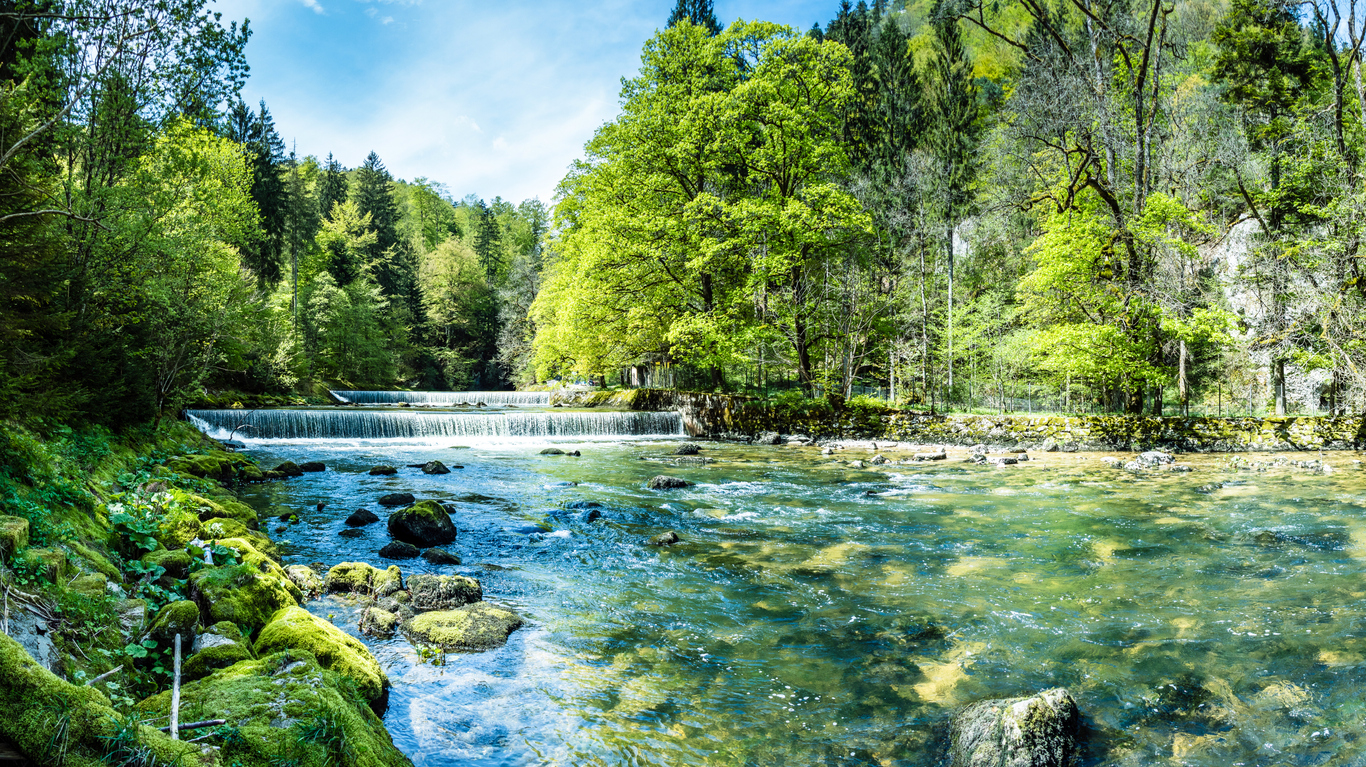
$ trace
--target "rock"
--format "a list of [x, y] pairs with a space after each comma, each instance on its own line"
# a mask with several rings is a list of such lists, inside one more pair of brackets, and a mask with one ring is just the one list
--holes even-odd
[[581, 522], [590, 523], [602, 517], [601, 512], [597, 509], [589, 509], [583, 512], [582, 512], [579, 518]]
[[124, 634], [131, 636], [142, 636], [147, 620], [147, 604], [145, 600], [140, 599], [124, 600], [116, 605], [115, 610], [120, 628]]
[[165, 575], [178, 580], [183, 580], [189, 577], [192, 562], [190, 556], [184, 549], [174, 550], [161, 549], [149, 553], [140, 559], [143, 564], [149, 566], [159, 566], [163, 568]]
[[564, 508], [570, 510], [583, 510], [598, 509], [605, 508], [602, 503], [595, 501], [575, 501], [564, 504]]
[[1174, 457], [1170, 454], [1159, 451], [1148, 451], [1140, 454], [1137, 459], [1133, 462], [1138, 464], [1139, 468], [1146, 469], [1174, 463]]
[[415, 498], [411, 493], [401, 492], [388, 494], [380, 497], [378, 501], [379, 505], [388, 507], [409, 505], [415, 502]]
[[252, 544], [242, 539], [223, 539], [216, 543], [235, 550], [240, 560], [237, 564], [205, 568], [190, 575], [190, 594], [197, 604], [206, 623], [231, 622], [249, 634], [265, 625], [275, 613], [284, 608], [297, 606], [305, 597], [276, 562], [255, 549]]
[[357, 510], [347, 517], [344, 523], [349, 526], [354, 527], [362, 527], [380, 521], [379, 517], [368, 509], [362, 508]]
[[324, 590], [328, 593], [354, 593], [381, 598], [389, 596], [402, 589], [402, 576], [398, 566], [391, 566], [386, 570], [380, 570], [366, 563], [358, 562], [344, 562], [333, 567], [329, 570], [324, 582]]
[[667, 531], [652, 537], [649, 541], [649, 545], [654, 546], [669, 546], [677, 543], [681, 540], [675, 531]]
[[408, 578], [409, 607], [418, 612], [449, 610], [473, 603], [482, 601], [482, 587], [478, 580], [458, 575], [436, 575], [418, 574]]
[[395, 467], [387, 465], [378, 465], [371, 468], [368, 473], [372, 476], [389, 476], [397, 474], [397, 470]]
[[224, 447], [235, 450], [241, 450], [246, 448], [246, 444], [235, 440], [224, 440], [220, 442]]
[[259, 515], [254, 509], [238, 501], [226, 498], [211, 499], [196, 495], [189, 496], [190, 505], [197, 509], [197, 517], [202, 522], [208, 522], [217, 519], [224, 519], [233, 520], [241, 524], [250, 530], [259, 530]]
[[420, 551], [417, 546], [403, 541], [391, 541], [379, 550], [378, 555], [383, 558], [400, 560], [418, 558]]
[[783, 444], [783, 439], [779, 433], [771, 431], [760, 433], [760, 435], [755, 439], [755, 444], [764, 445], [779, 445]]
[[435, 646], [444, 650], [482, 651], [502, 646], [510, 634], [524, 624], [523, 619], [511, 611], [495, 607], [481, 601], [455, 610], [422, 613], [401, 625], [400, 629], [412, 642]]
[[440, 475], [449, 474], [451, 470], [447, 468], [445, 464], [438, 460], [434, 460], [423, 465], [421, 469], [424, 474], [433, 475]]
[[950, 725], [950, 767], [1072, 767], [1078, 763], [1079, 755], [1077, 740], [1080, 718], [1075, 702], [1067, 690], [1057, 687], [1030, 697], [983, 701], [966, 706], [956, 713]]
[[1177, 473], [1189, 473], [1194, 471], [1194, 467], [1187, 464], [1177, 464], [1173, 463], [1165, 466], [1166, 471]]
[[200, 618], [200, 608], [192, 601], [182, 600], [169, 603], [157, 612], [147, 633], [147, 637], [155, 641], [162, 649], [173, 647], [174, 635], [179, 634], [182, 638], [182, 647], [187, 650], [191, 647], [195, 639]]
[[65, 583], [72, 573], [72, 569], [69, 560], [65, 551], [58, 548], [29, 548], [23, 553], [23, 557], [34, 569], [38, 570], [42, 577], [53, 584]]
[[700, 447], [698, 445], [690, 443], [685, 443], [680, 445], [673, 451], [673, 455], [680, 456], [691, 456], [698, 455], [700, 451]]
[[686, 488], [694, 485], [694, 483], [680, 478], [663, 475], [659, 475], [650, 479], [647, 484], [648, 488], [654, 490], [669, 490]]
[[848, 467], [856, 469], [861, 469], [866, 468], [865, 462], [861, 460], [853, 460], [848, 463]]
[[227, 668], [243, 660], [251, 660], [253, 656], [250, 646], [242, 636], [240, 630], [231, 622], [223, 621], [213, 625], [198, 636], [189, 650], [190, 654], [183, 666], [182, 671], [184, 681], [189, 682], [203, 678], [220, 669]]
[[424, 500], [393, 513], [388, 519], [387, 528], [391, 536], [395, 539], [421, 547], [428, 547], [447, 544], [455, 540], [458, 532], [445, 509], [436, 501]]
[[1040, 445], [1038, 449], [1042, 452], [1050, 453], [1053, 452], [1058, 452], [1061, 448], [1057, 442], [1051, 438], [1046, 438]]
[[367, 701], [373, 702], [379, 699], [389, 685], [388, 680], [375, 658], [361, 642], [333, 625], [299, 607], [290, 607], [277, 612], [262, 630], [255, 643], [255, 652], [261, 656], [283, 651], [304, 650], [312, 654], [322, 667], [351, 679]]
[[289, 580], [298, 587], [307, 600], [322, 595], [325, 585], [324, 580], [311, 568], [305, 565], [296, 564], [284, 567], [285, 573]]
[[458, 565], [462, 564], [461, 558], [456, 554], [451, 553], [441, 548], [430, 548], [422, 553], [422, 558], [429, 563], [435, 565]]
[[[358, 538], [364, 536], [364, 531], [356, 528], [349, 528], [340, 531], [338, 536], [345, 538]], [[283, 527], [279, 530], [282, 531], [287, 528]]]
[[880, 454], [878, 454], [868, 461], [869, 464], [874, 465], [882, 465], [886, 464], [890, 462], [886, 457]]
[[1100, 459], [1101, 462], [1107, 466], [1113, 468], [1119, 468], [1122, 464], [1121, 459], [1111, 456], [1105, 456]]
[[298, 465], [301, 472], [310, 473], [322, 472], [326, 470], [325, 464], [321, 462], [307, 462]]
[[914, 454], [913, 459], [918, 462], [923, 461], [938, 461], [947, 459], [947, 451], [942, 449], [936, 452]]
[[1216, 482], [1200, 486], [1195, 489], [1196, 493], [1209, 494], [1214, 493], [1224, 487], [1224, 483], [1220, 482]]
[[398, 615], [375, 606], [370, 606], [365, 609], [360, 619], [358, 629], [362, 634], [378, 638], [392, 638], [400, 621]]
[[999, 456], [994, 456], [988, 459], [998, 467], [998, 468], [1010, 465], [1015, 465], [1019, 463], [1019, 459], [1015, 457]]
[[100, 573], [81, 575], [68, 583], [67, 588], [74, 592], [90, 598], [99, 598], [105, 595], [109, 586], [109, 582], [104, 574]]
[[548, 447], [541, 450], [539, 454], [542, 455], [552, 455], [557, 456], [567, 454], [561, 449], [552, 447]]
[[273, 471], [278, 473], [286, 477], [295, 477], [302, 476], [304, 472], [298, 465], [291, 461], [285, 461], [275, 467]]
[[30, 531], [30, 525], [28, 519], [12, 516], [0, 516], [0, 561], [7, 561], [20, 551], [28, 547]]

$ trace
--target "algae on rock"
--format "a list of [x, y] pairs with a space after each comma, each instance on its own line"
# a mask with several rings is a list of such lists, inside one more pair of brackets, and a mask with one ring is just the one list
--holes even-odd
[[478, 602], [453, 610], [422, 613], [404, 623], [399, 627], [411, 642], [436, 646], [446, 650], [483, 651], [502, 646], [512, 632], [524, 625], [523, 619], [511, 611], [495, 607], [484, 602]]
[[335, 626], [299, 607], [290, 607], [282, 610], [274, 616], [261, 632], [255, 644], [257, 655], [263, 656], [284, 650], [301, 649], [311, 652], [323, 667], [353, 680], [361, 694], [370, 702], [378, 701], [390, 683], [378, 662], [363, 643]]

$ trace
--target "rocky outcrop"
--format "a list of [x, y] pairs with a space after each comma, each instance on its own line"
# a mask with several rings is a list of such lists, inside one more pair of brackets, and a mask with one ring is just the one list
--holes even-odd
[[1074, 767], [1078, 762], [1079, 752], [1077, 740], [1080, 718], [1075, 702], [1067, 690], [1057, 687], [1029, 697], [980, 701], [960, 709], [953, 718], [950, 729], [950, 767]]

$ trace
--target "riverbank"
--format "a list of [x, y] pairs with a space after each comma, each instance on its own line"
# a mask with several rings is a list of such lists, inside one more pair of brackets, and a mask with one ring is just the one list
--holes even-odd
[[1366, 448], [1366, 419], [1362, 416], [1197, 417], [1190, 418], [1107, 415], [1061, 416], [1004, 415], [945, 415], [887, 408], [870, 402], [849, 403], [837, 408], [820, 399], [784, 403], [760, 402], [744, 396], [639, 389], [626, 391], [575, 392], [557, 396], [552, 400], [564, 406], [680, 411], [690, 437], [729, 440], [755, 440], [765, 435], [802, 436], [817, 440], [847, 438], [952, 445], [1022, 446], [1039, 449], [1140, 451], [1154, 449], [1207, 452], [1288, 451], [1352, 449]]
[[[229, 764], [256, 767], [272, 764], [345, 764], [403, 767], [412, 763], [395, 748], [376, 711], [383, 711], [388, 682], [369, 649], [334, 627], [297, 609], [323, 581], [307, 567], [284, 567], [258, 513], [238, 499], [238, 488], [299, 475], [294, 466], [265, 470], [180, 422], [170, 422], [123, 436], [66, 430], [41, 437], [14, 425], [0, 427], [0, 582], [4, 605], [0, 636], [0, 744], [36, 764]], [[164, 733], [175, 714], [181, 724], [210, 721], [178, 741]], [[183, 684], [176, 704], [170, 690], [176, 678]], [[177, 656], [185, 661], [176, 677]]]

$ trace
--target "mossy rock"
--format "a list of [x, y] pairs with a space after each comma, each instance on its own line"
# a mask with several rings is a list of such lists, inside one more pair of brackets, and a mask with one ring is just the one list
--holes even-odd
[[[126, 720], [111, 707], [107, 698], [93, 687], [72, 685], [60, 679], [34, 661], [22, 647], [10, 637], [0, 634], [0, 738], [13, 743], [17, 750], [35, 764], [61, 763], [66, 767], [104, 767], [103, 754]], [[196, 745], [174, 741], [148, 726], [132, 725], [141, 745], [148, 748], [158, 763], [189, 767], [207, 763]], [[60, 719], [64, 724], [63, 752], [58, 752], [53, 735], [53, 724]]]
[[239, 564], [208, 568], [195, 573], [190, 577], [191, 594], [199, 605], [206, 624], [229, 620], [245, 631], [254, 632], [264, 626], [277, 611], [303, 602], [303, 593], [289, 579], [281, 567], [243, 539], [225, 539], [216, 543], [235, 549], [242, 560]]
[[374, 702], [380, 699], [389, 683], [377, 660], [361, 642], [335, 626], [301, 608], [285, 608], [276, 614], [261, 632], [255, 644], [256, 653], [261, 656], [289, 649], [303, 649], [314, 655], [323, 667], [351, 679], [367, 701]]
[[172, 550], [168, 549], [161, 549], [149, 553], [141, 558], [143, 564], [151, 566], [159, 566], [163, 568], [166, 575], [179, 580], [183, 580], [189, 577], [189, 573], [192, 562], [190, 555], [183, 549]]
[[307, 599], [317, 597], [323, 593], [325, 585], [324, 580], [310, 567], [298, 564], [286, 566], [284, 570], [287, 577], [297, 586]]
[[184, 549], [193, 539], [202, 537], [202, 524], [195, 512], [183, 507], [178, 507], [164, 514], [159, 524], [156, 539], [167, 549]]
[[252, 530], [259, 530], [259, 521], [258, 514], [250, 507], [236, 500], [221, 498], [215, 500], [195, 495], [189, 497], [189, 503], [196, 505], [198, 509], [197, 515], [201, 522], [207, 522], [214, 519], [229, 519], [236, 520]]
[[98, 598], [106, 595], [108, 581], [105, 575], [101, 573], [93, 573], [80, 576], [71, 581], [68, 588], [72, 591], [88, 598]]
[[21, 555], [51, 583], [63, 583], [73, 575], [66, 551], [58, 548], [29, 548]]
[[168, 603], [157, 613], [146, 635], [164, 647], [171, 647], [176, 634], [181, 634], [183, 651], [187, 651], [195, 640], [200, 619], [200, 608], [195, 602], [185, 600]]
[[229, 667], [243, 660], [249, 660], [255, 657], [250, 644], [244, 638], [236, 625], [228, 621], [222, 621], [201, 632], [192, 645], [193, 654], [189, 656], [183, 667], [183, 674], [188, 682], [205, 677], [217, 670]]
[[403, 588], [401, 572], [397, 566], [391, 566], [385, 570], [380, 570], [366, 563], [358, 562], [343, 562], [330, 569], [326, 577], [324, 590], [328, 593], [355, 593], [381, 598], [395, 593]]
[[524, 624], [523, 618], [512, 612], [480, 601], [454, 610], [421, 613], [412, 619], [402, 624], [401, 629], [411, 642], [433, 646], [449, 651], [483, 651], [496, 648], [504, 644], [511, 633]]
[[393, 538], [423, 548], [451, 543], [457, 537], [457, 531], [446, 509], [434, 500], [425, 500], [391, 513], [387, 523], [387, 530]]
[[[412, 767], [411, 761], [395, 748], [387, 731], [370, 707], [346, 693], [347, 685], [337, 673], [324, 669], [311, 653], [295, 648], [255, 660], [246, 660], [181, 687], [182, 710], [192, 708], [223, 717], [243, 736], [224, 745], [218, 758], [218, 764], [266, 767], [286, 761], [305, 767], [345, 764], [349, 767]], [[170, 714], [171, 694], [169, 690], [137, 704], [140, 715], [163, 718]], [[332, 739], [306, 738], [303, 734], [308, 725], [324, 721], [334, 724], [336, 737]]]
[[72, 541], [68, 545], [72, 553], [76, 555], [92, 569], [105, 576], [107, 580], [118, 583], [122, 581], [122, 574], [116, 566], [111, 563], [105, 554], [79, 541]]
[[408, 591], [411, 596], [410, 606], [417, 612], [450, 610], [483, 600], [482, 587], [478, 580], [463, 576], [418, 574], [410, 577], [408, 581]]
[[185, 455], [174, 457], [167, 462], [167, 468], [176, 473], [180, 474], [221, 481], [230, 481], [235, 474], [234, 464], [226, 453], [216, 452], [202, 455]]
[[264, 534], [251, 529], [234, 519], [212, 519], [202, 524], [200, 537], [205, 540], [224, 539], [239, 539], [249, 541], [252, 547], [276, 562], [281, 559], [280, 552], [273, 542]]
[[0, 561], [6, 561], [29, 546], [30, 525], [28, 520], [20, 517], [8, 516], [0, 516]]

